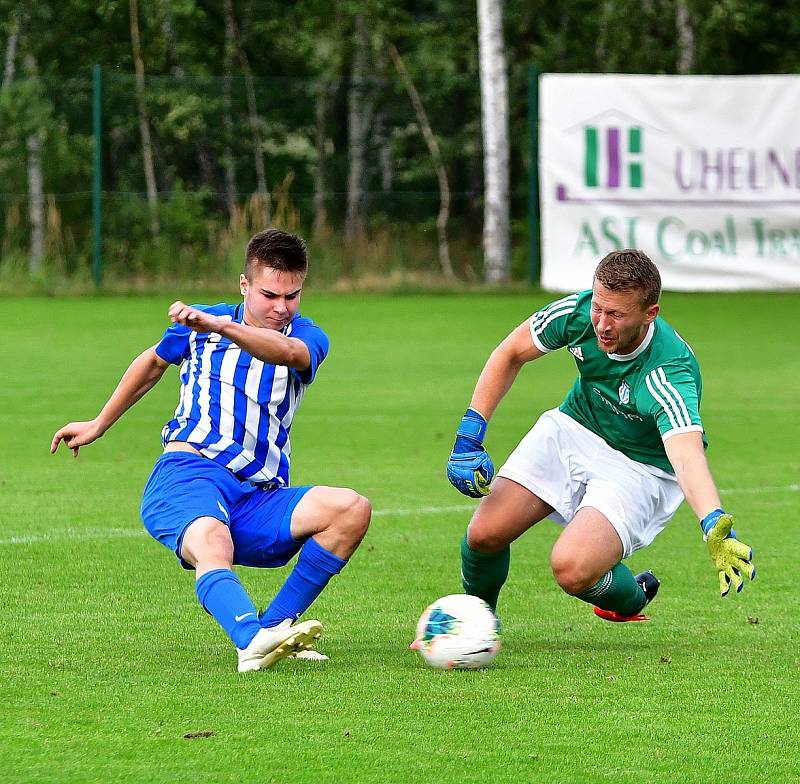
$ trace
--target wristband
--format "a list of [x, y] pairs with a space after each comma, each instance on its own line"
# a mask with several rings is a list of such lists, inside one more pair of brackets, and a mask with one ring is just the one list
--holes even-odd
[[705, 536], [716, 523], [723, 514], [725, 514], [723, 509], [717, 508], [711, 512], [698, 522]]
[[480, 413], [471, 408], [468, 408], [458, 428], [456, 435], [472, 439], [482, 444], [488, 427], [488, 423]]

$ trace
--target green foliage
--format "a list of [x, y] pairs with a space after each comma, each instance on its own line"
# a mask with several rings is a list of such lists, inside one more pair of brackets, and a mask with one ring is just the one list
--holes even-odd
[[[348, 108], [356, 15], [365, 18], [370, 35], [366, 98], [370, 128], [366, 175], [368, 236], [395, 222], [431, 255], [436, 253], [435, 235], [429, 229], [439, 205], [436, 173], [408, 97], [386, 53], [386, 40], [397, 46], [418, 91], [439, 144], [450, 182], [452, 227], [479, 227], [482, 220], [482, 162], [476, 8], [455, 0], [296, 2], [237, 0], [233, 4], [238, 35], [232, 73], [225, 75], [225, 21], [222, 4], [183, 0], [156, 0], [139, 6], [139, 22], [146, 75], [146, 106], [153, 143], [162, 230], [173, 268], [179, 258], [212, 260], [226, 251], [221, 239], [245, 231], [229, 207], [230, 198], [243, 211], [257, 188], [254, 155], [263, 156], [268, 189], [285, 202], [281, 218], [307, 233], [319, 223], [314, 194], [318, 169], [324, 165], [325, 236], [340, 234], [344, 223], [348, 170]], [[27, 197], [25, 139], [33, 132], [43, 135], [44, 185], [58, 212], [61, 222], [48, 228], [48, 245], [67, 255], [59, 261], [66, 270], [81, 270], [91, 262], [92, 68], [96, 62], [103, 67], [103, 188], [105, 192], [105, 249], [111, 275], [124, 276], [127, 269], [155, 272], [149, 213], [142, 204], [145, 185], [127, 0], [69, 0], [66, 5], [47, 0], [31, 4], [0, 0], [0, 52], [6, 53], [16, 28], [15, 78], [0, 92], [0, 173], [4, 182], [0, 202], [0, 268], [10, 253], [25, 254], [28, 240], [27, 212], [14, 213]], [[543, 71], [674, 73], [680, 56], [675, 0], [571, 0], [560, 2], [509, 0], [504, 7], [510, 94], [512, 209], [515, 219], [525, 218], [528, 156], [527, 82], [530, 62]], [[685, 0], [694, 36], [694, 69], [699, 73], [797, 72], [800, 18], [793, 6], [738, 0]], [[252, 72], [257, 116], [251, 117], [244, 61]], [[226, 161], [232, 159], [236, 193], [228, 194]], [[372, 274], [393, 263], [391, 257], [376, 258]], [[453, 260], [461, 268], [474, 266], [470, 254]], [[466, 247], [480, 238], [474, 229], [463, 237]], [[38, 63], [35, 74], [24, 66], [29, 55]], [[260, 150], [254, 150], [254, 125], [260, 138]]]

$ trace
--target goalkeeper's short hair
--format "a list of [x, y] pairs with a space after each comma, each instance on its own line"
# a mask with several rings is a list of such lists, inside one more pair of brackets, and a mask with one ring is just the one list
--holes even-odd
[[658, 302], [661, 291], [661, 278], [657, 267], [643, 251], [634, 249], [625, 249], [612, 252], [602, 259], [595, 271], [594, 279], [611, 291], [640, 291], [642, 295], [642, 304], [645, 308]]

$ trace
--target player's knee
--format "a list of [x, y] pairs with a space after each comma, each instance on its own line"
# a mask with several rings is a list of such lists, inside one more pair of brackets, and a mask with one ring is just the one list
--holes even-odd
[[233, 545], [229, 530], [222, 522], [206, 519], [201, 519], [191, 524], [184, 536], [182, 544], [182, 556], [185, 560], [194, 565], [208, 561], [233, 562]]
[[337, 490], [335, 516], [332, 524], [337, 528], [339, 533], [352, 542], [360, 542], [366, 534], [371, 520], [372, 508], [368, 499], [351, 489], [342, 488]]
[[348, 515], [349, 521], [348, 526], [351, 534], [355, 540], [360, 542], [366, 534], [370, 524], [372, 512], [372, 507], [370, 501], [365, 497], [352, 490], [353, 495], [350, 506]]
[[474, 520], [468, 527], [466, 536], [468, 545], [471, 550], [484, 553], [497, 553], [504, 549], [509, 543], [506, 536], [494, 526], [489, 526], [478, 520]]
[[567, 594], [574, 595], [580, 594], [596, 582], [577, 561], [567, 553], [555, 549], [551, 555], [551, 568], [555, 579], [558, 584]]

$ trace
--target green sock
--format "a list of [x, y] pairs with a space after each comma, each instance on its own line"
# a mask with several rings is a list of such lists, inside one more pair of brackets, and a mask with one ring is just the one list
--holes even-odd
[[631, 571], [623, 563], [619, 563], [594, 585], [582, 593], [577, 594], [577, 598], [602, 609], [615, 611], [624, 615], [633, 615], [642, 610], [646, 603], [646, 597], [642, 588], [636, 581]]
[[510, 563], [510, 546], [497, 553], [484, 553], [473, 550], [468, 546], [466, 534], [461, 542], [461, 574], [463, 587], [466, 593], [477, 596], [487, 602], [494, 611], [497, 605], [499, 593], [508, 576]]

